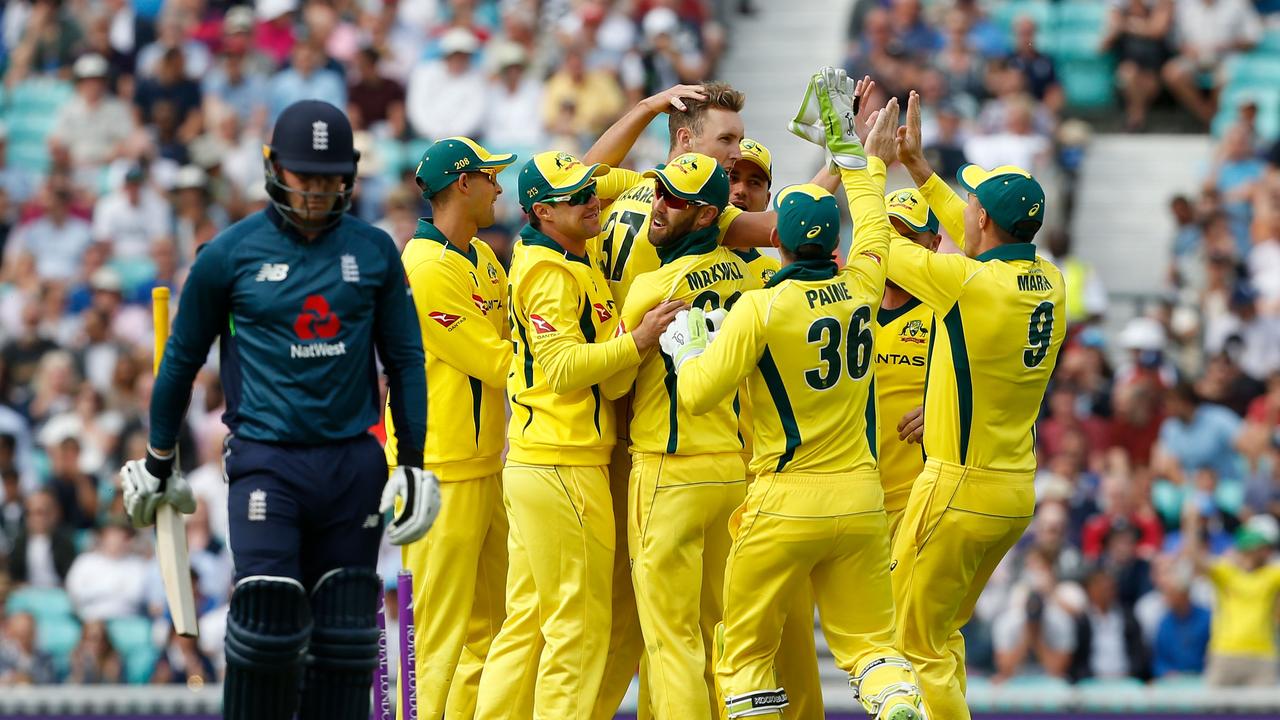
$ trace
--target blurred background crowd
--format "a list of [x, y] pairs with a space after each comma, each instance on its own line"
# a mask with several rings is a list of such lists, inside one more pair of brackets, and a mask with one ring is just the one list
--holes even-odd
[[[116, 468], [144, 451], [152, 365], [150, 289], [180, 286], [197, 249], [229, 224], [265, 206], [261, 146], [279, 110], [298, 99], [320, 97], [348, 110], [362, 155], [355, 211], [404, 243], [427, 210], [411, 180], [420, 152], [435, 139], [460, 134], [520, 155], [553, 147], [579, 153], [636, 101], [677, 83], [733, 75], [720, 66], [736, 17], [770, 11], [764, 0], [258, 0], [249, 5], [206, 0], [10, 0], [0, 19], [0, 495], [0, 683], [216, 682], [231, 575], [221, 460], [223, 399], [214, 362], [201, 374], [180, 444], [181, 460], [200, 502], [187, 527], [203, 631], [198, 642], [172, 636], [147, 532], [135, 534], [123, 516]], [[1214, 672], [1211, 681], [1277, 684], [1274, 628], [1280, 573], [1268, 563], [1280, 512], [1280, 144], [1280, 0], [1015, 0], [865, 0], [852, 4], [846, 68], [876, 78], [883, 99], [921, 90], [929, 159], [945, 178], [965, 162], [1019, 165], [1055, 179], [1064, 208], [1039, 243], [1067, 276], [1070, 330], [1038, 429], [1040, 505], [1028, 535], [997, 572], [968, 628], [970, 674], [1002, 681], [1068, 681], [1202, 677], [1211, 656], [1252, 658], [1270, 673]], [[1077, 172], [1092, 128], [1108, 132], [1214, 133], [1217, 154], [1195, 191], [1169, 201], [1177, 231], [1169, 241], [1167, 284], [1120, 320], [1090, 259], [1073, 255], [1068, 227]], [[504, 259], [522, 219], [510, 192], [501, 199], [499, 223], [481, 234]], [[656, 123], [629, 158], [638, 167], [666, 159], [665, 123]], [[1215, 559], [1198, 572], [1183, 550], [1185, 531], [1199, 533]], [[387, 550], [383, 575], [393, 579], [399, 556]]]

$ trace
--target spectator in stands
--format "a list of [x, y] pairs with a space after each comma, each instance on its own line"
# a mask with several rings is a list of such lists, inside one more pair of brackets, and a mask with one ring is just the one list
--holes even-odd
[[48, 201], [45, 214], [18, 226], [14, 231], [6, 251], [10, 258], [16, 252], [28, 253], [34, 257], [39, 278], [46, 280], [67, 281], [75, 277], [79, 258], [92, 240], [91, 226], [88, 222], [71, 214], [72, 190], [65, 182], [51, 182], [47, 193]]
[[137, 54], [136, 65], [140, 80], [159, 75], [166, 56], [173, 51], [179, 52], [184, 61], [181, 66], [186, 77], [197, 79], [203, 77], [211, 65], [211, 55], [206, 45], [190, 37], [188, 32], [189, 16], [179, 8], [164, 12], [157, 26], [158, 35], [155, 41], [142, 48]]
[[153, 243], [170, 236], [173, 221], [169, 202], [149, 185], [145, 169], [135, 165], [128, 170], [121, 187], [101, 198], [95, 206], [92, 226], [94, 241], [108, 245], [115, 260], [126, 263], [145, 263]]
[[1217, 602], [1211, 625], [1206, 681], [1211, 686], [1240, 686], [1273, 687], [1280, 681], [1280, 661], [1277, 657], [1275, 608], [1280, 589], [1280, 566], [1272, 561], [1273, 546], [1257, 525], [1244, 525], [1235, 537], [1235, 552], [1225, 558], [1211, 559], [1203, 550], [1199, 507], [1190, 498], [1183, 506], [1184, 537], [1183, 553], [1214, 583]]
[[851, 77], [859, 78], [870, 74], [877, 82], [879, 97], [868, 98], [875, 105], [882, 105], [888, 96], [897, 96], [902, 89], [900, 78], [900, 64], [896, 56], [901, 54], [900, 44], [894, 36], [889, 13], [881, 7], [875, 5], [866, 14], [863, 23], [861, 36], [852, 44], [843, 65]]
[[1101, 487], [1101, 501], [1103, 512], [1089, 519], [1084, 526], [1082, 540], [1082, 550], [1086, 558], [1095, 560], [1102, 554], [1106, 540], [1113, 527], [1121, 523], [1141, 531], [1138, 547], [1139, 552], [1149, 555], [1157, 551], [1162, 546], [1163, 534], [1159, 521], [1151, 510], [1145, 498], [1139, 498], [1131, 478], [1121, 475], [1110, 475], [1103, 480]]
[[1211, 470], [1221, 479], [1239, 478], [1239, 459], [1235, 445], [1241, 429], [1241, 419], [1223, 406], [1206, 404], [1190, 382], [1180, 382], [1166, 394], [1165, 405], [1168, 415], [1162, 425], [1152, 467], [1176, 486], [1186, 487], [1196, 471], [1205, 468]]
[[189, 78], [185, 72], [183, 53], [177, 49], [168, 49], [160, 58], [153, 76], [139, 81], [134, 100], [141, 125], [155, 124], [158, 105], [166, 103], [170, 105], [177, 121], [178, 135], [185, 144], [199, 134], [202, 119], [200, 115], [201, 103], [201, 87], [198, 82]]
[[[1223, 406], [1238, 416], [1244, 416], [1252, 400], [1264, 392], [1265, 385], [1244, 372], [1239, 364], [1246, 355], [1253, 356], [1253, 351], [1246, 348], [1240, 332], [1236, 330], [1226, 341], [1224, 351], [1213, 356], [1209, 360], [1202, 376], [1196, 384], [1196, 388], [1206, 402]], [[1280, 356], [1280, 327], [1276, 327], [1275, 343], [1270, 342], [1271, 338], [1267, 330], [1259, 328], [1264, 337], [1259, 338], [1263, 344], [1271, 344], [1275, 349], [1276, 354]]]
[[204, 684], [216, 681], [217, 675], [213, 663], [202, 651], [196, 638], [180, 636], [170, 625], [169, 641], [157, 661], [150, 678], [151, 684], [184, 684], [193, 689], [202, 687]]
[[98, 507], [98, 491], [95, 478], [81, 471], [81, 441], [76, 435], [68, 433], [59, 437], [50, 437], [47, 448], [50, 459], [50, 488], [57, 498], [61, 515], [69, 527], [79, 530], [89, 529], [95, 526]]
[[698, 46], [697, 38], [683, 28], [675, 12], [665, 7], [656, 7], [645, 14], [642, 23], [645, 44], [641, 53], [646, 79], [644, 86], [647, 95], [678, 84], [698, 82], [703, 77], [708, 65]]
[[1110, 679], [1131, 677], [1146, 681], [1150, 676], [1148, 652], [1143, 642], [1141, 629], [1132, 611], [1118, 603], [1115, 579], [1104, 569], [1095, 569], [1085, 578], [1086, 608], [1077, 618], [1069, 676], [1074, 681], [1090, 678]]
[[1079, 407], [1080, 399], [1074, 386], [1064, 384], [1058, 384], [1050, 391], [1048, 401], [1049, 415], [1040, 422], [1036, 439], [1043, 457], [1052, 459], [1063, 451], [1064, 434], [1074, 429], [1082, 434], [1087, 444], [1087, 451], [1090, 458], [1101, 455], [1107, 448], [1110, 442], [1110, 427], [1103, 419], [1080, 413]]
[[921, 0], [893, 0], [891, 4], [890, 19], [893, 31], [897, 41], [911, 53], [924, 57], [943, 49], [943, 39], [941, 34], [929, 24], [925, 17]]
[[383, 74], [379, 69], [379, 53], [374, 47], [363, 47], [355, 56], [355, 72], [348, 85], [348, 102], [357, 108], [364, 123], [370, 127], [377, 127], [390, 122], [399, 127], [391, 132], [393, 136], [403, 135], [404, 123], [405, 88], [401, 83]]
[[32, 298], [25, 303], [21, 310], [21, 333], [9, 339], [0, 350], [0, 360], [3, 364], [9, 382], [14, 391], [6, 400], [20, 407], [27, 405], [32, 399], [32, 383], [45, 356], [58, 349], [58, 345], [49, 337], [41, 326], [40, 308], [37, 298]]
[[79, 556], [73, 564], [66, 580], [66, 589], [79, 616], [84, 620], [101, 620], [138, 615], [143, 607], [145, 578], [147, 574], [148, 563], [132, 551], [133, 531], [122, 517], [110, 521], [96, 533], [95, 549]]
[[944, 102], [938, 108], [936, 114], [937, 134], [925, 144], [925, 154], [931, 165], [940, 176], [952, 177], [968, 162], [964, 152], [964, 147], [967, 137], [964, 128], [964, 116], [958, 106], [951, 102]]
[[1193, 205], [1185, 195], [1177, 195], [1170, 200], [1170, 208], [1176, 227], [1173, 242], [1173, 247], [1175, 259], [1191, 255], [1200, 248], [1202, 240], [1202, 230]]
[[1217, 155], [1205, 183], [1214, 186], [1221, 195], [1225, 210], [1231, 219], [1231, 229], [1236, 241], [1239, 255], [1246, 255], [1250, 250], [1249, 227], [1253, 217], [1251, 204], [1257, 187], [1264, 175], [1266, 164], [1255, 156], [1250, 140], [1250, 135], [1246, 126], [1235, 124], [1226, 131], [1218, 148]]
[[1117, 597], [1121, 605], [1132, 611], [1140, 597], [1152, 589], [1151, 566], [1148, 559], [1140, 556], [1138, 543], [1142, 540], [1141, 530], [1122, 518], [1117, 518], [1111, 525], [1107, 533], [1098, 565], [1107, 571], [1116, 582]]
[[37, 0], [32, 4], [12, 53], [12, 63], [15, 74], [10, 76], [15, 80], [28, 72], [35, 74], [54, 73], [69, 65], [83, 44], [83, 33], [70, 8], [52, 0]]
[[347, 105], [347, 91], [345, 82], [340, 74], [325, 66], [323, 50], [312, 41], [304, 41], [296, 44], [292, 49], [290, 65], [279, 71], [270, 79], [269, 119], [272, 124], [283, 109], [296, 102], [306, 99], [319, 99], [341, 108]]
[[76, 557], [75, 541], [68, 526], [61, 523], [58, 503], [53, 493], [45, 489], [39, 489], [26, 495], [22, 530], [15, 539], [9, 558], [8, 573], [13, 582], [43, 588], [60, 587], [67, 576]]
[[615, 78], [606, 71], [588, 71], [582, 49], [575, 47], [567, 50], [560, 68], [549, 78], [544, 88], [541, 114], [542, 120], [549, 128], [557, 126], [562, 116], [567, 116], [570, 130], [582, 140], [597, 137], [623, 110], [623, 94]]
[[960, 101], [974, 105], [985, 96], [986, 64], [979, 52], [970, 45], [970, 28], [967, 14], [959, 9], [953, 9], [947, 15], [946, 28], [947, 40], [944, 48], [933, 57], [932, 62], [935, 69], [940, 72], [946, 87], [951, 93], [960, 97]]
[[1055, 596], [1058, 582], [1053, 569], [1053, 559], [1044, 550], [1034, 550], [1028, 555], [1018, 583], [1013, 590], [1010, 605], [995, 621], [992, 634], [995, 655], [996, 673], [992, 680], [1000, 682], [1019, 674], [1038, 674], [1065, 678], [1070, 664], [1075, 630], [1073, 618]]
[[8, 460], [0, 463], [0, 555], [7, 560], [13, 549], [16, 540], [23, 531], [24, 523], [24, 498], [20, 483], [20, 474], [11, 459], [16, 446], [16, 440], [12, 435], [0, 434], [0, 454], [9, 454]]
[[1072, 236], [1065, 229], [1055, 228], [1050, 231], [1045, 248], [1049, 258], [1062, 272], [1067, 294], [1067, 320], [1069, 325], [1077, 327], [1084, 322], [1101, 322], [1107, 308], [1107, 292], [1099, 274], [1091, 264], [1072, 253]]
[[94, 180], [101, 167], [123, 154], [125, 142], [134, 132], [134, 120], [127, 105], [109, 91], [106, 81], [108, 67], [106, 61], [99, 55], [90, 54], [79, 57], [72, 71], [76, 80], [76, 95], [60, 108], [49, 137], [51, 143], [67, 148], [75, 168]]
[[1174, 10], [1173, 0], [1121, 0], [1110, 5], [1107, 23], [1101, 44], [1103, 50], [1111, 52], [1117, 63], [1115, 79], [1125, 107], [1125, 129], [1130, 132], [1141, 132], [1145, 127], [1148, 113], [1161, 91], [1159, 74], [1170, 55], [1168, 42], [1173, 24]]
[[1058, 580], [1076, 582], [1080, 580], [1084, 573], [1084, 562], [1076, 542], [1069, 536], [1069, 514], [1063, 502], [1044, 502], [1039, 503], [1031, 529], [1031, 546], [1024, 551], [1025, 558], [1022, 562], [1023, 567], [1032, 562], [1032, 556], [1038, 556], [1040, 560], [1048, 564], [1048, 571]]
[[8, 162], [8, 127], [0, 122], [0, 190], [4, 190], [8, 200], [16, 205], [20, 205], [26, 202], [35, 192], [38, 187], [37, 178], [26, 168]]
[[52, 658], [47, 654], [36, 646], [36, 622], [31, 613], [21, 612], [9, 616], [4, 627], [4, 633], [0, 640], [0, 685], [13, 685], [48, 684], [56, 681]]
[[472, 33], [462, 28], [456, 28], [444, 34], [439, 44], [443, 57], [439, 60], [421, 62], [413, 68], [408, 82], [406, 98], [406, 112], [410, 126], [420, 136], [431, 140], [454, 136], [476, 137], [483, 124], [486, 110], [484, 93], [476, 91], [484, 85], [484, 76], [474, 63], [474, 57], [480, 48], [480, 43]]
[[1210, 637], [1211, 614], [1209, 610], [1193, 602], [1190, 591], [1190, 579], [1185, 573], [1174, 571], [1167, 574], [1160, 589], [1168, 609], [1157, 625], [1153, 646], [1153, 673], [1156, 678], [1163, 678], [1175, 675], [1198, 675], [1204, 672], [1207, 649]]
[[530, 118], [537, 118], [542, 110], [543, 87], [528, 72], [528, 58], [523, 46], [509, 42], [504, 42], [493, 48], [492, 55], [498, 73], [488, 84], [487, 114], [483, 134], [487, 143], [499, 148], [536, 148], [544, 145], [544, 130], [538, 122], [530, 122]]
[[216, 98], [231, 108], [244, 124], [265, 124], [269, 96], [269, 84], [262, 63], [254, 63], [251, 48], [247, 43], [232, 39], [247, 35], [252, 26], [251, 11], [244, 7], [237, 7], [228, 12], [225, 24], [227, 36], [217, 60], [201, 80], [202, 96]]
[[179, 286], [179, 259], [184, 258], [190, 263], [199, 247], [213, 238], [220, 229], [228, 224], [225, 210], [211, 204], [208, 174], [195, 164], [180, 168], [171, 193], [170, 202], [174, 211], [173, 238], [162, 237], [152, 241], [150, 251], [156, 277], [136, 291], [133, 302], [140, 304], [149, 304], [151, 287], [165, 286], [176, 292]]
[[1207, 127], [1216, 111], [1216, 101], [1211, 92], [1216, 89], [1217, 75], [1222, 62], [1233, 53], [1250, 49], [1260, 40], [1263, 26], [1250, 0], [1176, 0], [1175, 27], [1179, 43], [1176, 56], [1163, 65], [1162, 74], [1166, 86], [1182, 105]]
[[1030, 16], [1018, 17], [1014, 24], [1014, 50], [1006, 59], [1006, 66], [1023, 74], [1028, 92], [1038, 102], [1042, 103], [1054, 114], [1060, 113], [1065, 105], [1065, 95], [1057, 76], [1053, 59], [1039, 50], [1036, 43], [1037, 25]]
[[80, 641], [71, 653], [70, 662], [70, 671], [67, 681], [76, 684], [112, 684], [122, 682], [123, 674], [123, 663], [120, 655], [113, 646], [107, 632], [106, 624], [101, 620], [85, 622], [82, 629]]

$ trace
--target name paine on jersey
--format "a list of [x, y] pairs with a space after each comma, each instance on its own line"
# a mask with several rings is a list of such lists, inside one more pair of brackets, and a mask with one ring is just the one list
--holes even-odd
[[852, 294], [843, 280], [814, 289], [805, 290], [805, 297], [810, 309], [819, 306], [823, 306], [844, 301], [853, 301]]

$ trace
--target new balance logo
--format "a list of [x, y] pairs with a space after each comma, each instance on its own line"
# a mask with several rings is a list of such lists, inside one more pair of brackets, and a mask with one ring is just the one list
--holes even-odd
[[282, 263], [268, 263], [263, 263], [256, 277], [256, 282], [280, 282], [286, 279], [289, 271], [289, 265]]
[[312, 142], [313, 150], [320, 151], [324, 151], [328, 150], [328, 131], [327, 124], [323, 121], [316, 121], [312, 123]]
[[354, 283], [360, 282], [360, 275], [358, 265], [355, 256], [347, 254], [341, 256], [340, 263], [343, 282]]
[[254, 522], [261, 522], [266, 520], [267, 512], [267, 495], [265, 491], [260, 489], [256, 489], [249, 494], [247, 513], [247, 520]]

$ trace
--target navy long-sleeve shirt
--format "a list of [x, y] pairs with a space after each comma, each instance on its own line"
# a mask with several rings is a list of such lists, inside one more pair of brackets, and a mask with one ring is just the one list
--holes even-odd
[[426, 384], [420, 331], [402, 263], [394, 243], [386, 233], [350, 215], [311, 242], [285, 224], [272, 207], [225, 229], [199, 253], [186, 281], [151, 400], [150, 446], [164, 451], [172, 447], [190, 399], [191, 385], [215, 338], [220, 338], [221, 378], [228, 407], [223, 420], [235, 435], [258, 441], [313, 445], [360, 436], [380, 418], [375, 348], [388, 374], [393, 419], [400, 438], [399, 465], [421, 466], [426, 420]]

